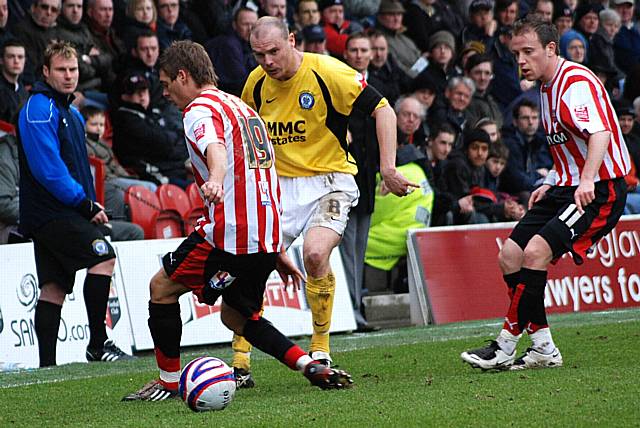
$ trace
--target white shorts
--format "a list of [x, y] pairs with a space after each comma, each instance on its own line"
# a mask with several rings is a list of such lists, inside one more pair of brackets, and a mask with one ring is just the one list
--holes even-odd
[[359, 192], [353, 175], [344, 173], [331, 173], [313, 176], [295, 177], [279, 177], [281, 188], [281, 199], [283, 211], [282, 222], [284, 243], [287, 248], [299, 235], [304, 234], [312, 227], [322, 226], [333, 230], [341, 236], [345, 230], [350, 209], [358, 204]]

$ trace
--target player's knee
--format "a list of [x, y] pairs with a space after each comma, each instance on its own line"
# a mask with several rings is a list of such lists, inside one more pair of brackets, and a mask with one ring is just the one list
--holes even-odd
[[315, 248], [309, 248], [304, 255], [304, 264], [305, 268], [309, 274], [315, 276], [319, 276], [322, 271], [328, 264], [328, 256], [325, 252]]
[[170, 282], [163, 269], [159, 270], [152, 278], [150, 282], [150, 300], [154, 303], [173, 303], [173, 299], [177, 301], [177, 298], [173, 298], [172, 299], [173, 295], [168, 288]]
[[111, 276], [114, 270], [116, 261], [115, 257], [104, 261], [88, 269], [89, 273], [101, 275]]
[[538, 237], [534, 237], [527, 246], [524, 251], [524, 258], [523, 265], [532, 268], [543, 268], [552, 260], [552, 253], [551, 249], [544, 239]]
[[514, 241], [509, 240], [504, 243], [501, 249], [498, 257], [500, 266], [503, 271], [511, 271], [518, 270], [522, 263], [523, 255], [523, 251]]

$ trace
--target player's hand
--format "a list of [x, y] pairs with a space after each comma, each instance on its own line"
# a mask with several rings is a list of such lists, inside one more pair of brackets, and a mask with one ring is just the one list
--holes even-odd
[[97, 213], [90, 221], [91, 223], [98, 224], [104, 224], [108, 222], [108, 217], [103, 208], [102, 210]]
[[405, 178], [402, 174], [398, 172], [396, 168], [381, 171], [381, 173], [383, 180], [381, 184], [380, 190], [383, 195], [390, 192], [399, 197], [405, 196], [411, 193], [416, 188], [420, 187], [419, 185], [411, 182]]
[[580, 213], [584, 213], [584, 208], [592, 202], [595, 198], [595, 186], [593, 180], [590, 180], [581, 178], [578, 186], [574, 194], [574, 200], [577, 208]]
[[276, 262], [276, 270], [280, 276], [280, 277], [283, 282], [285, 290], [287, 288], [291, 280], [295, 289], [299, 290], [303, 281], [305, 281], [304, 275], [302, 273], [295, 265], [285, 252], [279, 252]]
[[224, 192], [222, 184], [217, 182], [207, 181], [201, 187], [202, 192], [205, 199], [214, 204], [218, 203], [222, 201], [224, 196]]
[[542, 199], [545, 195], [548, 190], [551, 186], [547, 184], [543, 184], [534, 191], [531, 194], [528, 204], [528, 209], [531, 209], [535, 203]]

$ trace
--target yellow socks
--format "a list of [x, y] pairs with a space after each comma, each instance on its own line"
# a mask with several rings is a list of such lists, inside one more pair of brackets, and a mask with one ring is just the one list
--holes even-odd
[[320, 351], [330, 353], [329, 339], [329, 335], [335, 291], [335, 277], [331, 272], [324, 277], [320, 278], [307, 277], [306, 292], [307, 301], [312, 313], [313, 327], [313, 334], [311, 339], [310, 352]]
[[[234, 353], [232, 363], [232, 367], [243, 369], [250, 372], [250, 358], [252, 346], [244, 337], [234, 334], [232, 341], [232, 349]], [[264, 307], [262, 307], [260, 311], [260, 317], [264, 312]]]
[[250, 358], [252, 346], [244, 337], [234, 334], [232, 341], [233, 356], [232, 365], [233, 367], [240, 368], [245, 370], [250, 371]]

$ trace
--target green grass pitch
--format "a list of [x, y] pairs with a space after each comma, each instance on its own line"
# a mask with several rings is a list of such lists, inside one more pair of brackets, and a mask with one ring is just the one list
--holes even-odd
[[[0, 427], [192, 427], [270, 427], [329, 426], [341, 427], [510, 426], [525, 427], [640, 426], [640, 310], [560, 315], [550, 317], [554, 338], [564, 357], [564, 368], [494, 373], [473, 370], [458, 358], [461, 351], [480, 346], [484, 340], [493, 338], [501, 326], [498, 320], [390, 330], [369, 334], [333, 335], [333, 356], [339, 366], [352, 372], [355, 384], [351, 390], [323, 391], [313, 387], [298, 373], [291, 371], [264, 354], [254, 351], [253, 370], [257, 385], [255, 389], [238, 391], [232, 404], [222, 412], [193, 413], [179, 399], [157, 403], [121, 403], [120, 398], [157, 376], [154, 359], [149, 353], [132, 362], [77, 364], [18, 373], [0, 373]], [[210, 355], [230, 360], [231, 352], [227, 346], [184, 350], [182, 364], [197, 356]], [[525, 336], [518, 349], [522, 352], [529, 344]], [[309, 343], [302, 338], [299, 343], [305, 347]]]

